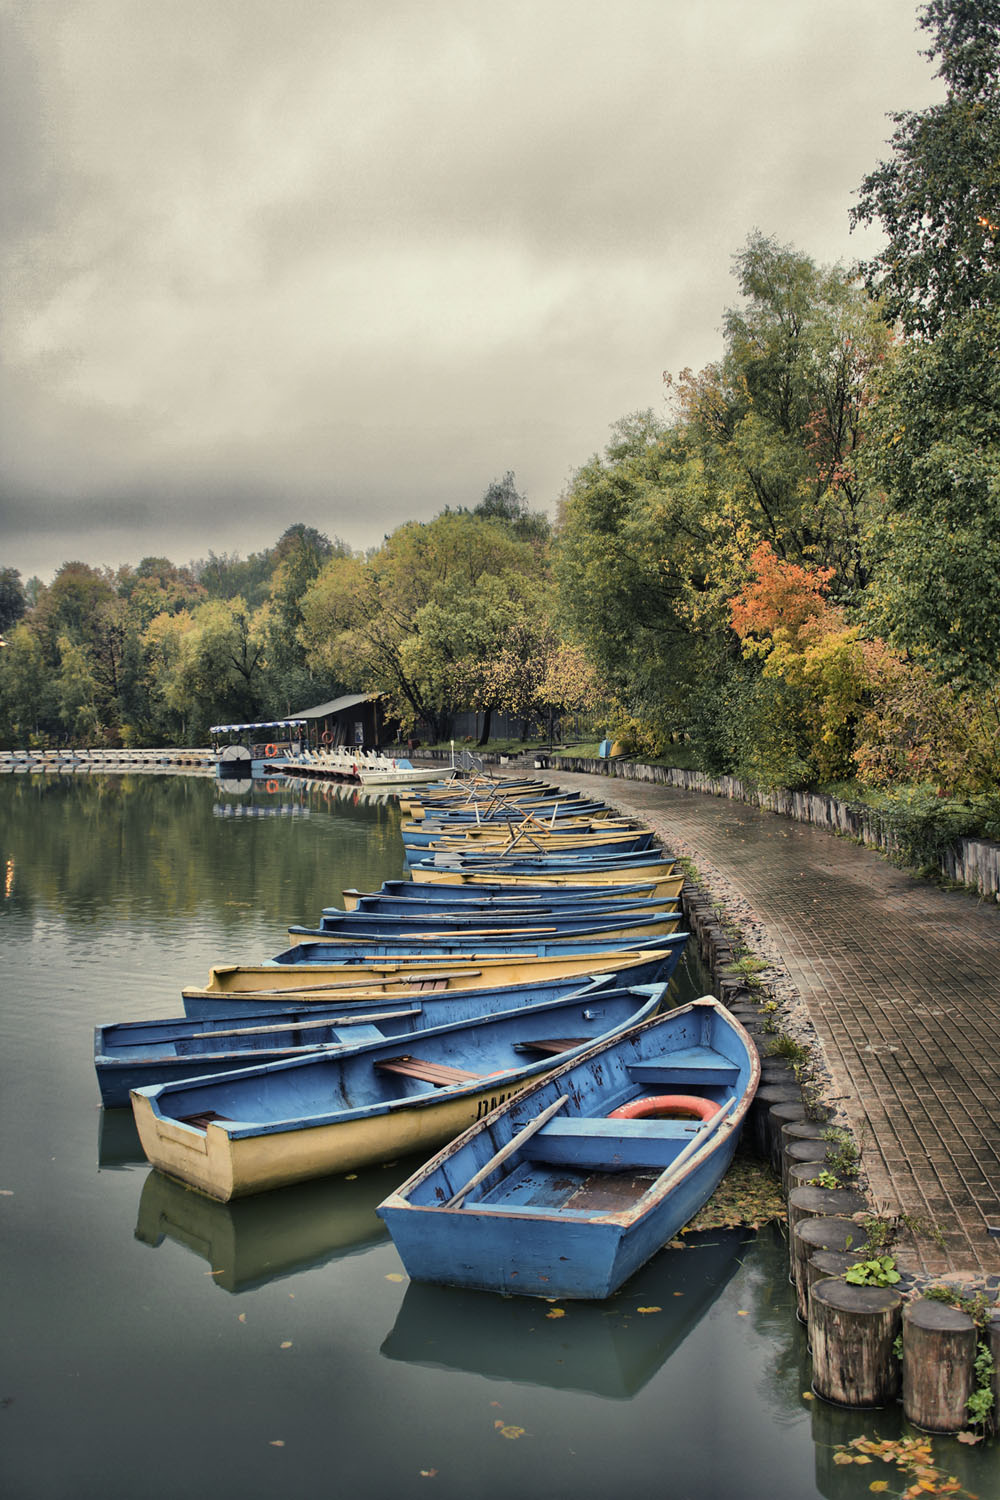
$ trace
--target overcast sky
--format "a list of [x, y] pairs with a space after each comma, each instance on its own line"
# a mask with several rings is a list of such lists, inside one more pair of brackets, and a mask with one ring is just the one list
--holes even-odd
[[849, 262], [879, 241], [849, 233], [848, 213], [861, 178], [888, 154], [889, 110], [923, 107], [940, 95], [909, 0], [263, 0], [2, 0], [0, 206], [5, 326], [0, 374], [0, 565], [48, 580], [67, 559], [114, 566], [159, 554], [176, 561], [264, 549], [297, 520], [363, 548], [403, 521], [478, 502], [490, 481], [511, 469], [531, 508], [552, 511], [571, 473], [606, 443], [611, 424], [631, 411], [663, 403], [662, 371], [701, 367], [719, 355], [722, 310], [737, 299], [731, 258], [755, 227], [825, 263]]

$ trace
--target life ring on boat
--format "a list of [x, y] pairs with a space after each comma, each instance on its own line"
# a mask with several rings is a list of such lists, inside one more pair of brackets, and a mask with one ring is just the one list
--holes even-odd
[[269, 793], [277, 793], [279, 790], [279, 785], [277, 781], [273, 779], [269, 779], [265, 785], [265, 790]]
[[270, 743], [265, 746], [265, 756], [268, 758], [272, 758], [278, 756], [278, 748], [276, 744]]
[[320, 737], [322, 742], [326, 745], [330, 745], [334, 739], [331, 731], [327, 729], [323, 731]]
[[704, 1121], [711, 1119], [722, 1107], [714, 1101], [697, 1096], [681, 1095], [660, 1095], [640, 1098], [623, 1105], [606, 1116], [613, 1119], [630, 1119], [668, 1117], [680, 1114], [694, 1116]]

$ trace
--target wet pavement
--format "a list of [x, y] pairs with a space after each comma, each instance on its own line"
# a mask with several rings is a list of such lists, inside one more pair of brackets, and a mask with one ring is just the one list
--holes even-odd
[[693, 860], [701, 882], [743, 931], [762, 935], [766, 952], [784, 973], [775, 995], [805, 1009], [814, 1029], [833, 1087], [861, 1149], [864, 1175], [876, 1210], [902, 1215], [923, 1227], [897, 1251], [902, 1262], [925, 1274], [967, 1273], [978, 1281], [1000, 1274], [1000, 1220], [1000, 906], [967, 892], [945, 890], [897, 869], [876, 853], [836, 835], [742, 803], [664, 786], [551, 771], [548, 779], [568, 788], [588, 790], [655, 829], [666, 847]]

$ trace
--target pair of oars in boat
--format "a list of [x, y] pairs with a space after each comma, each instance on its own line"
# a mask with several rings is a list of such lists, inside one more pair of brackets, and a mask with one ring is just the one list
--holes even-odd
[[[460, 1207], [468, 1193], [478, 1186], [512, 1155], [568, 1102], [569, 1095], [561, 1095], [530, 1121], [456, 1192], [443, 1206], [447, 1208]], [[657, 1181], [657, 1188], [661, 1193], [667, 1189], [689, 1159], [726, 1120], [736, 1101], [731, 1098], [692, 1139]]]

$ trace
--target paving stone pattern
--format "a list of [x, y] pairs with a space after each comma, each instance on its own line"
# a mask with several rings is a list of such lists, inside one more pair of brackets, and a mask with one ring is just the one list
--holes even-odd
[[[875, 1204], [937, 1228], [945, 1239], [943, 1248], [927, 1233], [908, 1239], [899, 1257], [919, 1272], [994, 1276], [1000, 1269], [1000, 1237], [989, 1235], [988, 1226], [1000, 1227], [1000, 907], [962, 891], [945, 891], [896, 869], [877, 854], [827, 832], [751, 806], [668, 787], [608, 779], [599, 781], [605, 801], [645, 820], [674, 852], [691, 857], [705, 885], [741, 925], [762, 926], [813, 1026], [837, 1093], [862, 1150], [862, 1163]], [[593, 792], [598, 777], [559, 773], [557, 784]]]

